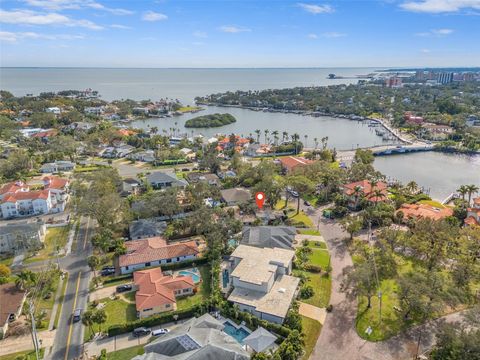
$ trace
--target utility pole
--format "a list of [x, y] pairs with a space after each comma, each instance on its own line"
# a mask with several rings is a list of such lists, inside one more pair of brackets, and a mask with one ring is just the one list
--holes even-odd
[[34, 306], [32, 301], [30, 299], [29, 306], [29, 310], [31, 322], [32, 329], [31, 333], [32, 335], [32, 339], [36, 355], [36, 360], [40, 360], [39, 351], [40, 350], [35, 321], [34, 312]]

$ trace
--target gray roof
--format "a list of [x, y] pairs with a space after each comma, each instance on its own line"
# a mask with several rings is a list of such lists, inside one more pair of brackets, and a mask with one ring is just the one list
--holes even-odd
[[277, 226], [259, 226], [257, 227], [244, 227], [242, 237], [241, 244], [259, 247], [278, 248], [289, 249], [293, 248], [293, 243], [295, 239], [296, 231], [295, 227]]
[[175, 328], [170, 332], [149, 344], [145, 345], [145, 350], [146, 354], [135, 357], [134, 360], [164, 360], [168, 359], [173, 360], [215, 360], [219, 359], [226, 360], [249, 360], [249, 355], [235, 339], [222, 331], [224, 325], [207, 313], [198, 318], [194, 318]]
[[276, 336], [267, 331], [263, 327], [259, 327], [259, 328], [246, 337], [243, 341], [246, 345], [250, 346], [255, 352], [261, 352], [269, 348], [273, 344], [274, 344], [276, 340]]
[[240, 203], [248, 202], [251, 198], [251, 194], [249, 190], [242, 188], [233, 188], [229, 189], [221, 190], [221, 195], [224, 201], [228, 203], [233, 203], [231, 202]]
[[161, 221], [154, 218], [149, 219], [142, 219], [134, 221], [130, 224], [129, 228], [130, 238], [133, 239], [138, 239], [158, 236], [162, 235], [165, 231], [167, 224], [165, 221]]
[[162, 172], [161, 171], [157, 171], [149, 174], [146, 177], [148, 182], [151, 183], [166, 183], [171, 182], [176, 185], [182, 186], [186, 185], [184, 181], [180, 180], [172, 173], [171, 174]]
[[0, 226], [0, 235], [17, 234], [23, 234], [33, 232], [38, 232], [40, 229], [44, 224], [41, 222], [29, 222], [31, 223], [23, 222], [20, 222], [16, 223], [10, 223]]
[[215, 184], [219, 183], [219, 178], [216, 174], [210, 173], [191, 172], [186, 175], [186, 177], [188, 182], [193, 183], [202, 182], [206, 182], [210, 184]]

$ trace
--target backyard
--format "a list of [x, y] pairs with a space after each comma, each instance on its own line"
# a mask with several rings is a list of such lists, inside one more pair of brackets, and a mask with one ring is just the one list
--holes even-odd
[[64, 248], [67, 242], [70, 225], [60, 227], [48, 228], [47, 231], [44, 242], [44, 247], [36, 253], [31, 257], [25, 259], [23, 263], [30, 263], [34, 262], [47, 260], [54, 257], [59, 249]]

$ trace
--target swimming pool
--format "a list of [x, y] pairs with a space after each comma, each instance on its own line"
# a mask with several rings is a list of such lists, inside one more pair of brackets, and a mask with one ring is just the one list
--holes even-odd
[[195, 283], [199, 283], [201, 279], [198, 269], [194, 268], [193, 269], [183, 270], [179, 271], [178, 274], [181, 275], [187, 276], [191, 276], [194, 282]]
[[243, 339], [250, 335], [250, 332], [241, 327], [238, 328], [235, 326], [229, 321], [225, 321], [224, 323], [224, 327], [223, 331], [234, 338], [235, 340], [241, 344], [243, 344]]

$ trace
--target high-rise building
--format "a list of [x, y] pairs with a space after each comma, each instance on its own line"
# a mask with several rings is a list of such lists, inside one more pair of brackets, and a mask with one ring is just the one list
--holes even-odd
[[453, 80], [454, 75], [453, 72], [442, 72], [438, 74], [438, 78], [437, 81], [441, 84], [447, 84], [452, 82]]
[[402, 79], [398, 77], [391, 77], [387, 79], [386, 80], [386, 86], [391, 88], [396, 87], [401, 87], [402, 85]]

